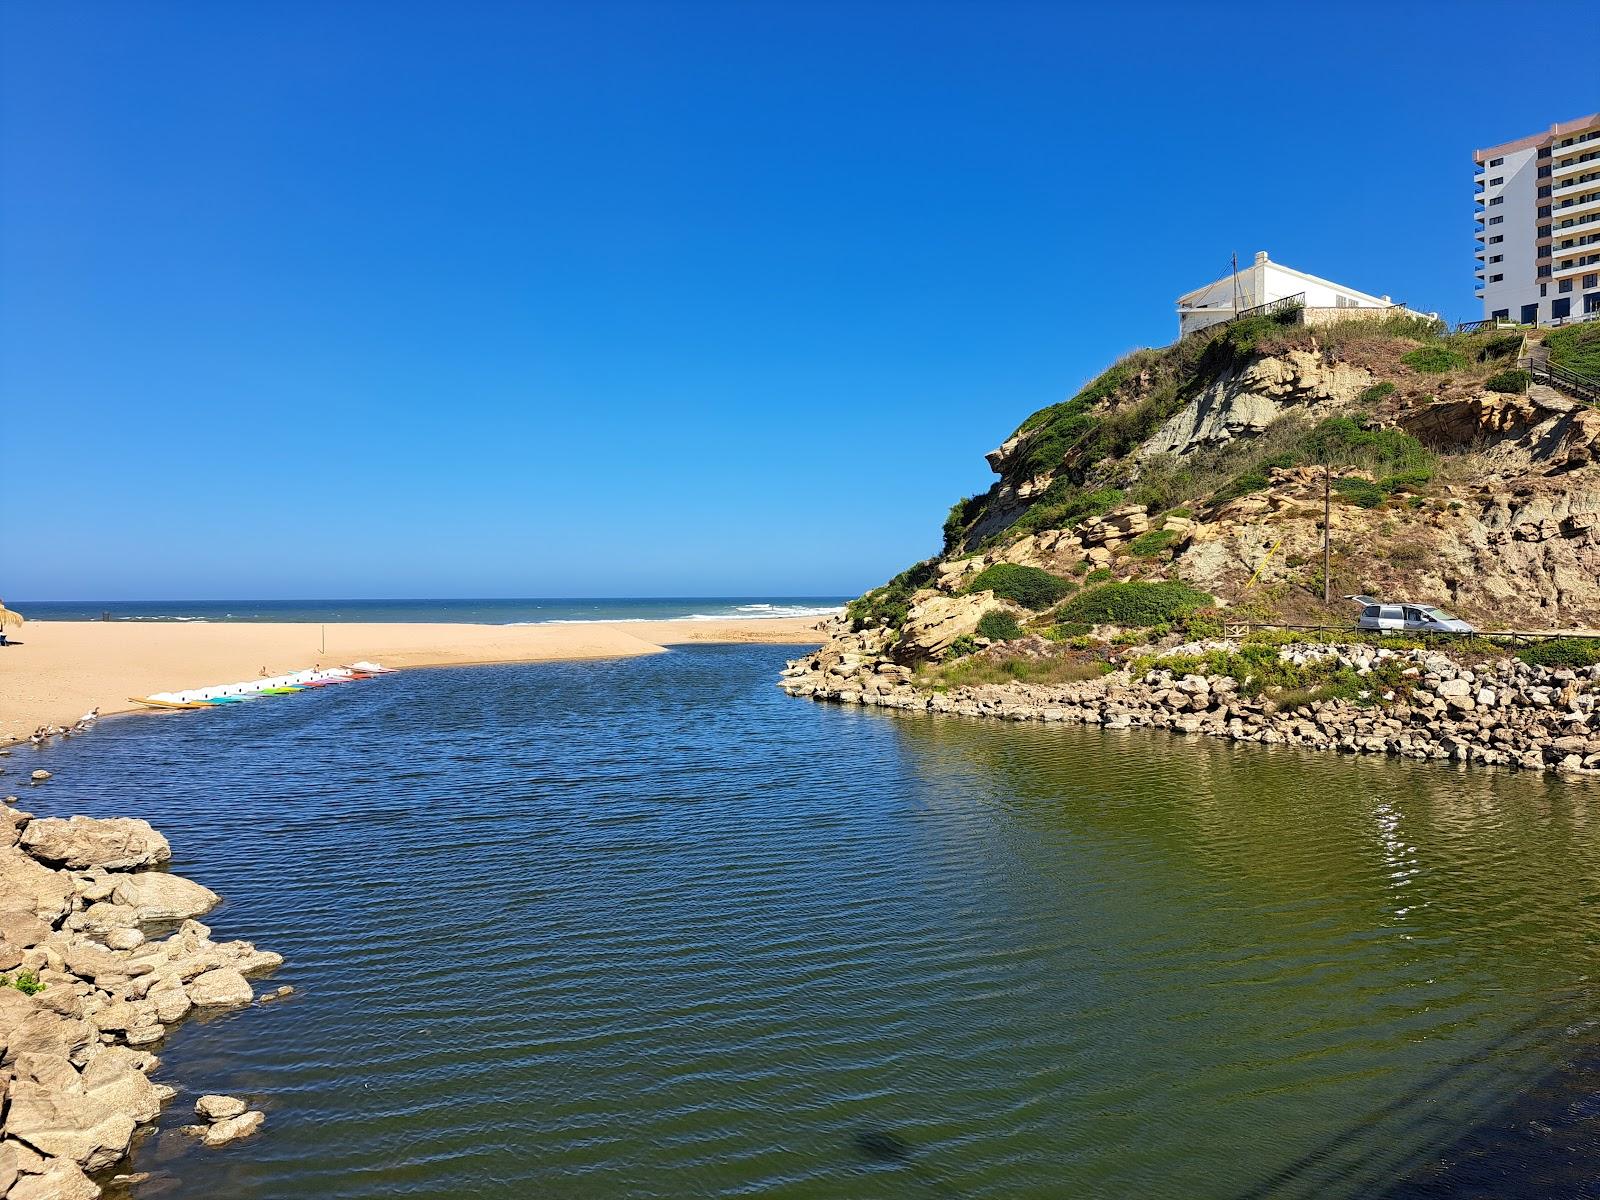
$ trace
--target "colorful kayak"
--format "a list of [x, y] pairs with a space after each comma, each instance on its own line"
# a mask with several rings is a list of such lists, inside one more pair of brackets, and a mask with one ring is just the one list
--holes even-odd
[[146, 697], [130, 697], [129, 699], [133, 702], [155, 708], [170, 709], [207, 709], [211, 707], [208, 703], [198, 701], [190, 702], [177, 702], [167, 701]]
[[260, 689], [258, 694], [265, 695], [284, 695], [295, 694], [306, 689], [300, 686], [284, 686]]

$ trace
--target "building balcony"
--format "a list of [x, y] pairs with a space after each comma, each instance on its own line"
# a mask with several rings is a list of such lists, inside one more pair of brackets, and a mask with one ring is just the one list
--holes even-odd
[[1564, 164], [1558, 159], [1552, 169], [1551, 178], [1557, 180], [1584, 173], [1586, 169], [1592, 170], [1600, 167], [1600, 155], [1593, 149], [1584, 149]]
[[1569, 278], [1586, 274], [1593, 274], [1600, 273], [1600, 255], [1587, 256], [1594, 260], [1589, 262], [1575, 261], [1572, 266], [1563, 267], [1558, 265], [1553, 271], [1551, 278], [1558, 279]]
[[1600, 213], [1600, 189], [1583, 200], [1573, 199], [1560, 203], [1552, 207], [1551, 218], [1553, 222], [1580, 217], [1587, 217], [1592, 214]]
[[1600, 212], [1576, 218], [1566, 218], [1566, 224], [1558, 220], [1552, 225], [1552, 236], [1557, 239], [1573, 235], [1594, 232], [1600, 232]]
[[1550, 199], [1557, 199], [1600, 187], [1600, 166], [1591, 163], [1586, 165], [1590, 169], [1569, 180], [1560, 183], [1552, 188]]

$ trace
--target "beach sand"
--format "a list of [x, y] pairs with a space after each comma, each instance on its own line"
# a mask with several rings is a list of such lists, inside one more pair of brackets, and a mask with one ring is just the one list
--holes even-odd
[[158, 623], [38, 621], [7, 632], [20, 644], [0, 650], [0, 745], [21, 739], [41, 724], [69, 725], [96, 706], [103, 715], [140, 709], [130, 697], [252, 679], [265, 668], [268, 674], [368, 660], [395, 667], [610, 658], [660, 653], [673, 644], [736, 643], [816, 644], [823, 640], [817, 617], [795, 618], [522, 625], [333, 623]]

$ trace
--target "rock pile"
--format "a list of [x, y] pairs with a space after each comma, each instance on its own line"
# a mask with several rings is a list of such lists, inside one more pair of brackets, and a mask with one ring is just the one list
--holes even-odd
[[[0, 1196], [7, 1200], [92, 1200], [101, 1190], [88, 1176], [123, 1159], [137, 1127], [152, 1122], [176, 1089], [149, 1077], [160, 1062], [147, 1048], [195, 1008], [250, 1005], [254, 991], [245, 976], [277, 967], [283, 959], [243, 941], [213, 942], [208, 928], [194, 919], [219, 903], [218, 895], [188, 880], [153, 869], [171, 858], [167, 840], [142, 819], [34, 818], [8, 802], [0, 805], [0, 1096]], [[211, 1146], [255, 1130], [264, 1117], [241, 1110], [207, 1128], [205, 1140]], [[148, 928], [181, 921], [174, 933], [152, 940]], [[213, 1132], [230, 1118], [236, 1122], [223, 1135]]]
[[[789, 664], [779, 685], [794, 696], [907, 710], [1121, 728], [1144, 726], [1242, 741], [1564, 772], [1600, 773], [1600, 667], [1555, 670], [1508, 658], [1471, 668], [1433, 650], [1392, 650], [1364, 644], [1284, 646], [1277, 651], [1283, 662], [1301, 667], [1319, 661], [1369, 676], [1382, 667], [1384, 679], [1399, 678], [1397, 687], [1378, 684], [1366, 695], [1283, 705], [1266, 696], [1250, 696], [1231, 675], [1177, 674], [1159, 664], [1137, 675], [1124, 668], [1098, 679], [1057, 685], [989, 684], [940, 693], [916, 687], [911, 671], [888, 660], [859, 654], [852, 663], [835, 642]], [[1225, 641], [1179, 646], [1163, 653], [1170, 659], [1214, 649], [1238, 649]]]
[[233, 1097], [218, 1095], [204, 1095], [195, 1104], [195, 1113], [208, 1123], [184, 1126], [182, 1132], [202, 1139], [207, 1146], [219, 1146], [255, 1133], [265, 1121], [265, 1114], [259, 1111], [247, 1111], [246, 1101]]

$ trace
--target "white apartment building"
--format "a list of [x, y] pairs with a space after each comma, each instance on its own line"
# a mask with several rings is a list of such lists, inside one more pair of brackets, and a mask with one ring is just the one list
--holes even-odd
[[1475, 152], [1476, 227], [1476, 296], [1482, 300], [1484, 318], [1504, 318], [1526, 324], [1549, 324], [1600, 318], [1600, 113], [1553, 125], [1549, 130]]
[[1272, 262], [1266, 251], [1258, 251], [1252, 264], [1177, 298], [1180, 337], [1231, 319], [1241, 312], [1280, 300], [1301, 304], [1307, 322], [1359, 314], [1353, 310], [1388, 310], [1395, 307], [1389, 296], [1375, 296]]

